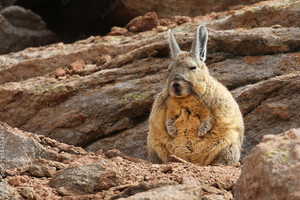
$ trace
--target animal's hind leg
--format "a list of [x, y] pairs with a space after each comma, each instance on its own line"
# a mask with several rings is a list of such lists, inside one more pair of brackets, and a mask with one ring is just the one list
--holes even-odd
[[155, 164], [162, 164], [163, 163], [161, 159], [160, 159], [158, 155], [155, 151], [151, 151], [151, 149], [148, 153], [149, 161]]
[[216, 157], [211, 163], [210, 165], [218, 165], [216, 164], [230, 165], [239, 161], [240, 157], [241, 148], [237, 145], [232, 145], [232, 143], [229, 147], [222, 149]]

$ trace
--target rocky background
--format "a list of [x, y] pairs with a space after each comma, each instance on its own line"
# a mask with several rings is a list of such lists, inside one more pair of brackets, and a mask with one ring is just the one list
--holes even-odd
[[[101, 7], [100, 2], [93, 4], [90, 14], [82, 18], [89, 24], [98, 25], [99, 21], [88, 21], [86, 17], [91, 16], [93, 10], [99, 6], [98, 16], [105, 15], [103, 28], [115, 15], [125, 21], [105, 32], [95, 28], [90, 32], [95, 34], [83, 40], [76, 34], [77, 27], [69, 28], [70, 34], [56, 24], [40, 13], [50, 1], [0, 1], [1, 53], [12, 53], [0, 56], [0, 142], [4, 147], [4, 165], [0, 166], [3, 174], [0, 184], [1, 199], [146, 199], [193, 199], [300, 199], [300, 107], [300, 1], [247, 1], [249, 5], [243, 5], [246, 1], [216, 1], [210, 5], [204, 2], [160, 1], [136, 1], [124, 0], [109, 2]], [[161, 165], [153, 164], [147, 161], [146, 139], [148, 130], [148, 117], [155, 97], [163, 87], [167, 74], [167, 67], [170, 60], [167, 39], [167, 29], [172, 28], [181, 49], [190, 49], [198, 24], [207, 25], [209, 34], [207, 64], [211, 74], [229, 88], [239, 105], [245, 120], [245, 132], [241, 163], [230, 166], [211, 166], [203, 167], [183, 161], [175, 157], [170, 158], [170, 162]], [[73, 8], [64, 14], [77, 23], [72, 17], [72, 9], [78, 10], [79, 2], [66, 0], [59, 3]], [[70, 44], [59, 43], [51, 44], [59, 41], [70, 42], [80, 40]], [[61, 24], [67, 23], [61, 18]]]

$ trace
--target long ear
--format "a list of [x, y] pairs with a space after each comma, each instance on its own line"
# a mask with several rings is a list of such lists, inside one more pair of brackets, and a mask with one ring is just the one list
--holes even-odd
[[200, 60], [204, 62], [206, 59], [207, 44], [208, 38], [208, 33], [206, 27], [204, 25], [200, 25], [197, 29], [196, 36], [193, 42], [191, 50], [191, 53], [195, 54]]
[[174, 59], [177, 53], [181, 51], [177, 43], [173, 33], [170, 28], [168, 32], [169, 38], [169, 44], [171, 52], [171, 56], [173, 60]]

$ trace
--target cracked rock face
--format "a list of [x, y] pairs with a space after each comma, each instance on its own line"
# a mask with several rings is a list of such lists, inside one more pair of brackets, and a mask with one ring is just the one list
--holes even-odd
[[247, 86], [233, 91], [233, 95], [237, 101], [244, 116], [244, 121], [246, 125], [242, 154], [243, 157], [249, 154], [252, 148], [256, 146], [266, 134], [278, 134], [293, 128], [298, 128], [300, 121], [299, 115], [300, 111], [299, 107], [300, 97], [299, 93], [300, 73], [278, 76], [256, 84]]

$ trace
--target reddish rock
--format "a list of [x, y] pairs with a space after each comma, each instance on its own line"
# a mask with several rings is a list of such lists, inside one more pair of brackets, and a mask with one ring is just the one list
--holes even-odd
[[25, 177], [19, 176], [13, 176], [15, 177], [8, 178], [7, 183], [14, 186], [20, 186], [21, 184], [27, 182], [25, 181], [29, 181], [24, 178]]
[[35, 192], [33, 188], [31, 187], [20, 187], [19, 186], [18, 191], [22, 197], [26, 198], [30, 200], [33, 200], [34, 198], [34, 194]]
[[133, 32], [139, 32], [151, 30], [154, 28], [156, 28], [159, 24], [157, 16], [155, 12], [152, 12], [145, 14], [143, 17], [141, 16], [135, 18], [128, 23], [125, 28], [130, 31]]
[[177, 24], [173, 21], [169, 19], [159, 19], [159, 25], [164, 27], [164, 26], [169, 28], [173, 28], [177, 26]]
[[183, 24], [187, 22], [191, 22], [191, 18], [187, 16], [172, 16], [171, 19], [173, 21], [178, 25], [179, 25]]
[[77, 74], [84, 70], [85, 68], [85, 61], [83, 60], [78, 60], [74, 62], [69, 65], [70, 66], [71, 74]]
[[300, 199], [299, 186], [300, 188], [300, 129], [292, 129], [284, 133], [277, 135], [265, 135], [263, 138], [261, 143], [254, 148], [248, 156], [246, 156], [243, 162], [243, 166], [241, 176], [237, 186], [237, 200], [252, 199], [267, 199], [282, 200], [286, 199], [289, 200]]
[[156, 30], [159, 32], [163, 32], [169, 29], [167, 28], [169, 27], [163, 26], [157, 26]]
[[62, 77], [66, 74], [64, 69], [59, 68], [53, 71], [54, 72], [49, 73], [49, 77], [55, 77], [53, 78]]
[[111, 32], [106, 35], [110, 36], [123, 35], [124, 35], [129, 31], [125, 28], [116, 27], [112, 27], [111, 30]]
[[110, 61], [111, 61], [111, 56], [106, 54], [107, 55], [102, 55], [98, 60], [96, 64], [98, 66], [106, 63]]
[[30, 168], [29, 172], [32, 176], [41, 177], [49, 177], [54, 176], [52, 175], [56, 172], [56, 168], [55, 167], [51, 167], [46, 165], [42, 166], [36, 165], [31, 165]]

